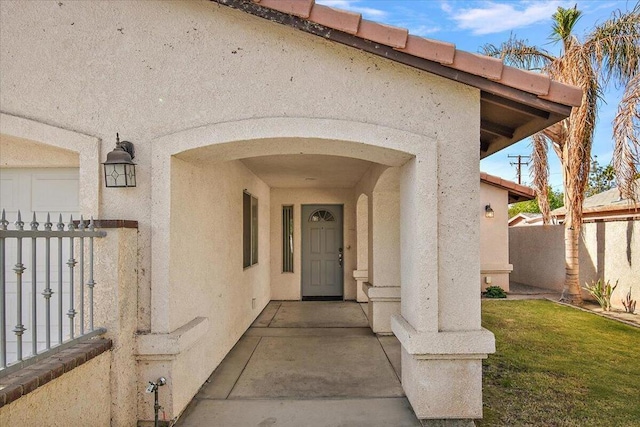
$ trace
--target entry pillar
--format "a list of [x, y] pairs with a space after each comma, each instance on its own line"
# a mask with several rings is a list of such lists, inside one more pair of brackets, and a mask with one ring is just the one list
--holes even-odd
[[400, 168], [393, 167], [384, 171], [378, 180], [369, 200], [369, 232], [370, 246], [368, 267], [369, 281], [363, 284], [363, 290], [367, 296], [368, 300], [369, 323], [374, 333], [381, 334], [391, 334], [391, 316], [400, 313], [400, 225]]
[[[466, 153], [463, 147], [446, 147], [458, 161], [453, 162], [444, 155], [438, 155], [435, 145], [403, 166], [401, 182], [401, 314], [392, 317], [392, 330], [402, 344], [402, 385], [418, 418], [437, 420], [482, 418], [482, 359], [495, 350], [493, 334], [480, 326], [480, 295], [477, 286], [480, 272], [479, 251], [479, 219], [475, 208], [478, 204], [479, 178], [477, 145], [472, 146], [474, 153]], [[472, 160], [463, 160], [468, 155]]]

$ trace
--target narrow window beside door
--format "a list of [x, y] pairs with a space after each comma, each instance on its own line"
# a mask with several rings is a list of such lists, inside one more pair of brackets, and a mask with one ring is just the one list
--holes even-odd
[[258, 200], [248, 193], [243, 192], [243, 267], [246, 268], [258, 263]]
[[293, 272], [293, 206], [283, 206], [282, 217], [282, 239], [283, 261], [282, 272]]

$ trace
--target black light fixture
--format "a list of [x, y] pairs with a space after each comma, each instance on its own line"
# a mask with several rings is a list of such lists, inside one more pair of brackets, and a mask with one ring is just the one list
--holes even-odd
[[117, 141], [116, 146], [107, 156], [107, 160], [103, 163], [104, 167], [105, 181], [106, 187], [136, 187], [135, 163], [131, 160], [134, 158], [134, 144], [128, 141], [120, 141], [118, 132], [116, 135]]
[[489, 204], [485, 206], [485, 217], [488, 218], [493, 218], [494, 216], [494, 210], [492, 209], [490, 204]]

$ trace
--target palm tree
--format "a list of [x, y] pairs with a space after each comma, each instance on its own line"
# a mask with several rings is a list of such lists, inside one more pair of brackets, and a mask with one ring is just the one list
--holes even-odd
[[532, 136], [533, 180], [545, 223], [549, 223], [550, 213], [547, 196], [548, 180], [548, 151], [551, 146], [559, 158], [562, 168], [566, 212], [565, 221], [565, 278], [562, 300], [576, 304], [583, 304], [579, 277], [578, 245], [582, 222], [582, 207], [591, 161], [591, 150], [598, 107], [602, 99], [603, 89], [610, 84], [626, 88], [614, 122], [614, 156], [613, 163], [619, 188], [624, 197], [634, 199], [634, 178], [637, 174], [640, 155], [639, 121], [640, 89], [640, 1], [632, 10], [624, 13], [620, 11], [614, 12], [610, 19], [597, 26], [581, 41], [573, 33], [576, 22], [580, 19], [581, 13], [576, 6], [567, 9], [560, 7], [554, 15], [551, 38], [555, 43], [562, 42], [561, 53], [556, 56], [549, 52], [512, 37], [500, 46], [486, 45], [483, 49], [485, 54], [502, 58], [505, 63], [522, 68], [544, 72], [556, 80], [583, 88], [582, 105], [574, 108], [568, 118]]

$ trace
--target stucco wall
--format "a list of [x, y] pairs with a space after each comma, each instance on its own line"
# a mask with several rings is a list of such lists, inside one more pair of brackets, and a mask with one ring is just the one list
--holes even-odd
[[111, 416], [110, 408], [111, 404], [111, 398], [109, 381], [111, 353], [105, 352], [65, 374], [23, 396], [10, 404], [0, 408], [0, 426], [110, 426]]
[[[509, 261], [508, 210], [508, 191], [480, 182], [480, 203], [478, 214], [480, 221], [480, 251], [481, 273], [481, 288], [484, 289], [488, 286], [499, 286], [509, 292], [509, 273], [512, 267]], [[485, 213], [485, 205], [490, 205], [494, 212], [494, 218], [486, 218]], [[491, 283], [487, 283], [487, 277], [490, 278]]]
[[[3, 112], [91, 135], [102, 141], [99, 158], [103, 160], [114, 145], [115, 133], [135, 143], [138, 183], [137, 188], [103, 191], [100, 200], [102, 217], [139, 220], [140, 258], [139, 297], [143, 307], [151, 305], [151, 235], [152, 231], [151, 160], [162, 153], [162, 137], [199, 126], [257, 118], [284, 117], [318, 118], [386, 126], [445, 141], [461, 132], [450, 132], [459, 126], [461, 103], [477, 103], [477, 90], [280, 25], [205, 1], [145, 2], [23, 2], [3, 1], [0, 5], [0, 40], [4, 57], [12, 60], [0, 62], [0, 102]], [[151, 330], [151, 313], [140, 309], [139, 329]], [[401, 145], [404, 141], [389, 141]]]
[[[479, 279], [478, 218], [471, 206], [478, 205], [478, 147], [480, 96], [478, 90], [207, 1], [41, 2], [1, 1], [0, 6], [0, 48], [6, 61], [0, 61], [0, 105], [4, 113], [87, 135], [101, 143], [92, 165], [84, 167], [81, 156], [80, 174], [92, 167], [89, 185], [100, 188], [99, 164], [114, 147], [115, 133], [136, 144], [137, 188], [102, 190], [98, 198], [101, 217], [139, 220], [138, 330], [167, 335], [199, 314], [213, 319], [200, 327], [205, 336], [224, 333], [225, 344], [206, 352], [207, 340], [199, 340], [173, 363], [175, 369], [182, 372], [197, 353], [208, 361], [174, 384], [177, 404], [166, 406], [169, 418], [178, 414], [187, 395], [195, 393], [206, 371], [213, 367], [269, 297], [263, 284], [270, 279], [268, 247], [261, 249], [261, 264], [237, 275], [228, 273], [241, 261], [239, 256], [222, 269], [206, 264], [210, 256], [232, 254], [236, 243], [206, 239], [219, 231], [213, 223], [237, 211], [223, 203], [246, 187], [260, 199], [261, 224], [270, 192], [233, 163], [221, 165], [218, 151], [198, 151], [203, 170], [170, 159], [183, 151], [230, 142], [260, 140], [255, 146], [265, 154], [289, 153], [290, 143], [283, 138], [300, 138], [305, 153], [347, 155], [392, 166], [403, 166], [401, 162], [389, 162], [387, 153], [371, 146], [390, 147], [417, 156], [402, 168], [401, 203], [403, 249], [401, 259], [402, 281], [411, 285], [404, 296], [403, 314], [418, 330], [445, 331], [480, 329], [480, 303], [475, 292]], [[145, 375], [163, 374], [164, 361], [150, 366]], [[223, 303], [238, 302], [234, 312], [216, 311]], [[218, 294], [204, 284], [213, 277], [222, 288]], [[239, 157], [235, 142], [227, 152], [231, 160]], [[269, 243], [268, 227], [261, 227], [261, 242]], [[51, 130], [32, 140], [44, 141], [55, 132]], [[254, 312], [251, 308], [251, 297], [259, 298]], [[176, 176], [173, 167], [185, 176]]]
[[[172, 160], [172, 197], [170, 243], [170, 305], [172, 330], [179, 328], [198, 317], [210, 318], [209, 328], [193, 347], [186, 349], [173, 367], [173, 407], [184, 407], [193, 395], [269, 301], [270, 257], [270, 194], [268, 186], [238, 161], [224, 162], [214, 166], [190, 163], [177, 159]], [[258, 264], [242, 269], [242, 202], [244, 188], [258, 199], [259, 247]]]
[[135, 356], [135, 341], [137, 313], [137, 270], [138, 230], [134, 228], [112, 228], [104, 230], [107, 236], [94, 240], [94, 276], [96, 283], [94, 290], [94, 325], [108, 329], [104, 336], [112, 340], [110, 385], [111, 391], [111, 399], [110, 404], [112, 425], [117, 426], [132, 425], [137, 419], [137, 411], [136, 398], [138, 394], [144, 394], [144, 388], [150, 378], [135, 382], [137, 371]]
[[53, 146], [24, 139], [8, 135], [0, 134], [0, 167], [10, 167], [14, 168], [31, 167], [79, 167], [79, 162], [78, 154], [72, 151], [57, 148]]
[[[621, 301], [631, 287], [633, 299], [640, 299], [640, 221], [613, 221], [583, 224], [583, 235], [580, 241], [580, 286], [602, 277], [613, 282], [619, 279], [619, 284], [611, 300], [614, 308], [623, 309]], [[560, 225], [525, 227], [509, 227], [510, 256], [514, 267], [511, 277], [512, 281], [558, 291], [562, 290], [564, 279], [564, 226]], [[588, 292], [583, 292], [584, 297], [589, 297]]]
[[[271, 230], [271, 298], [275, 300], [301, 300], [301, 250], [302, 246], [301, 237], [301, 204], [343, 204], [343, 224], [344, 236], [343, 240], [344, 256], [343, 268], [344, 288], [344, 299], [351, 300], [356, 298], [356, 285], [352, 274], [357, 262], [356, 247], [356, 219], [355, 204], [353, 198], [353, 191], [349, 189], [309, 189], [287, 188], [271, 188], [271, 210], [270, 214]], [[282, 208], [286, 205], [294, 205], [294, 273], [282, 273]]]

